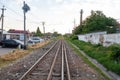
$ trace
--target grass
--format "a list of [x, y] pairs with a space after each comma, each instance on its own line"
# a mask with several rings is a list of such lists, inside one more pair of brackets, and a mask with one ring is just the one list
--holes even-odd
[[67, 41], [71, 46], [73, 49], [77, 54], [78, 55], [82, 58], [82, 60], [88, 64], [89, 64], [89, 66], [93, 68], [99, 73], [103, 76], [108, 80], [111, 80], [109, 77], [104, 74], [101, 70], [88, 60], [88, 58], [87, 58], [83, 55], [80, 53], [79, 49], [75, 48], [70, 41], [67, 40]]
[[47, 41], [39, 43], [29, 46], [27, 50], [25, 50], [17, 49], [12, 51], [7, 54], [0, 56], [0, 68], [1, 68], [11, 63], [16, 60], [25, 56], [30, 53], [30, 52], [43, 46], [49, 43], [51, 41]]
[[[120, 55], [120, 50], [112, 45], [112, 49], [111, 47], [104, 47], [100, 45], [95, 45], [81, 41], [77, 40], [70, 40], [69, 38], [69, 41], [76, 45], [78, 48], [79, 46], [79, 49], [83, 50], [87, 55], [95, 59], [105, 67], [107, 68], [107, 70], [111, 71], [119, 75], [120, 75], [120, 59], [119, 61], [120, 58], [118, 57], [117, 61], [116, 58], [111, 58], [111, 54], [113, 54], [117, 53], [117, 55]], [[115, 57], [117, 57], [116, 55]]]

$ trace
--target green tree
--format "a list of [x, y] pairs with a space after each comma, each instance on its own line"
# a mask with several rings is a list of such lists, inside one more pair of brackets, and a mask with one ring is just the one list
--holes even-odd
[[74, 34], [88, 33], [93, 32], [103, 31], [107, 31], [109, 33], [115, 33], [116, 32], [116, 28], [118, 23], [115, 19], [108, 17], [107, 17], [100, 11], [93, 11], [92, 9], [91, 14], [91, 15], [86, 18], [83, 22], [81, 26], [80, 24], [74, 31]]
[[60, 34], [59, 33], [55, 31], [52, 36], [57, 37], [62, 35]]
[[42, 36], [42, 34], [38, 26], [35, 34], [35, 36]]

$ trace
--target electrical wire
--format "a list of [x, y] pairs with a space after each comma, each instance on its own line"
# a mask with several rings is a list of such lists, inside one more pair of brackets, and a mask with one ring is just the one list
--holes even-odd
[[[7, 9], [8, 10], [12, 12], [18, 16], [22, 17], [24, 16], [14, 10], [5, 5], [5, 6]], [[43, 21], [38, 21], [40, 22], [36, 21], [33, 21], [28, 18], [29, 21], [26, 22], [36, 24], [40, 25], [41, 24], [42, 24]], [[46, 24], [46, 26], [50, 26], [59, 25], [65, 25], [63, 24]], [[24, 21], [20, 19], [15, 19], [15, 21], [22, 22]], [[33, 16], [33, 14], [36, 18], [37, 16], [32, 13], [29, 14]], [[4, 5], [1, 1], [0, 4]]]

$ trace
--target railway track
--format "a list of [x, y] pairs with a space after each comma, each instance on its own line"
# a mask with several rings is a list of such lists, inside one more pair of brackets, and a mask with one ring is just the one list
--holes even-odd
[[46, 46], [36, 50], [32, 53], [22, 59], [19, 60], [13, 64], [7, 67], [0, 70], [0, 80], [108, 80], [108, 79], [99, 73], [94, 69], [90, 67], [87, 63], [85, 63], [83, 59], [75, 53], [74, 48], [70, 48], [72, 47], [64, 40], [59, 40], [55, 42], [50, 43], [52, 44], [46, 45]]
[[58, 42], [57, 40], [45, 54], [44, 52], [44, 55], [38, 59], [34, 65], [23, 75], [18, 79], [20, 80], [107, 80], [107, 79], [98, 73], [83, 61], [79, 56], [75, 54], [73, 49], [71, 48], [70, 47], [64, 40], [58, 40]]
[[43, 56], [39, 58], [37, 62], [18, 80], [71, 80], [70, 71], [68, 62], [66, 49], [67, 49], [63, 40], [58, 40], [60, 41], [56, 41], [56, 42]]

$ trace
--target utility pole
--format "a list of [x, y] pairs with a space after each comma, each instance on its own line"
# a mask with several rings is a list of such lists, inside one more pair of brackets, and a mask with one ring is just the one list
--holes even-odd
[[45, 37], [46, 37], [45, 34], [45, 22], [42, 22], [43, 28], [44, 39], [46, 40]]
[[[24, 10], [23, 14], [24, 12], [24, 49], [26, 49], [26, 15]], [[25, 5], [25, 1], [23, 4]]]
[[0, 10], [2, 10], [1, 19], [2, 23], [1, 24], [1, 30], [2, 28], [1, 35], [1, 40], [3, 40], [3, 33], [4, 21], [4, 10], [6, 10], [3, 5], [3, 8]]
[[76, 26], [76, 21], [74, 17], [74, 29]]
[[43, 28], [43, 32], [45, 36], [45, 25], [44, 27], [45, 23], [46, 22], [42, 22]]
[[30, 9], [30, 8], [25, 2], [24, 0], [23, 5], [23, 7], [22, 7], [24, 15], [24, 49], [26, 49], [26, 44], [27, 46], [26, 41], [26, 11], [27, 13]]
[[80, 14], [80, 25], [82, 25], [82, 21], [83, 13], [83, 9], [81, 9]]

